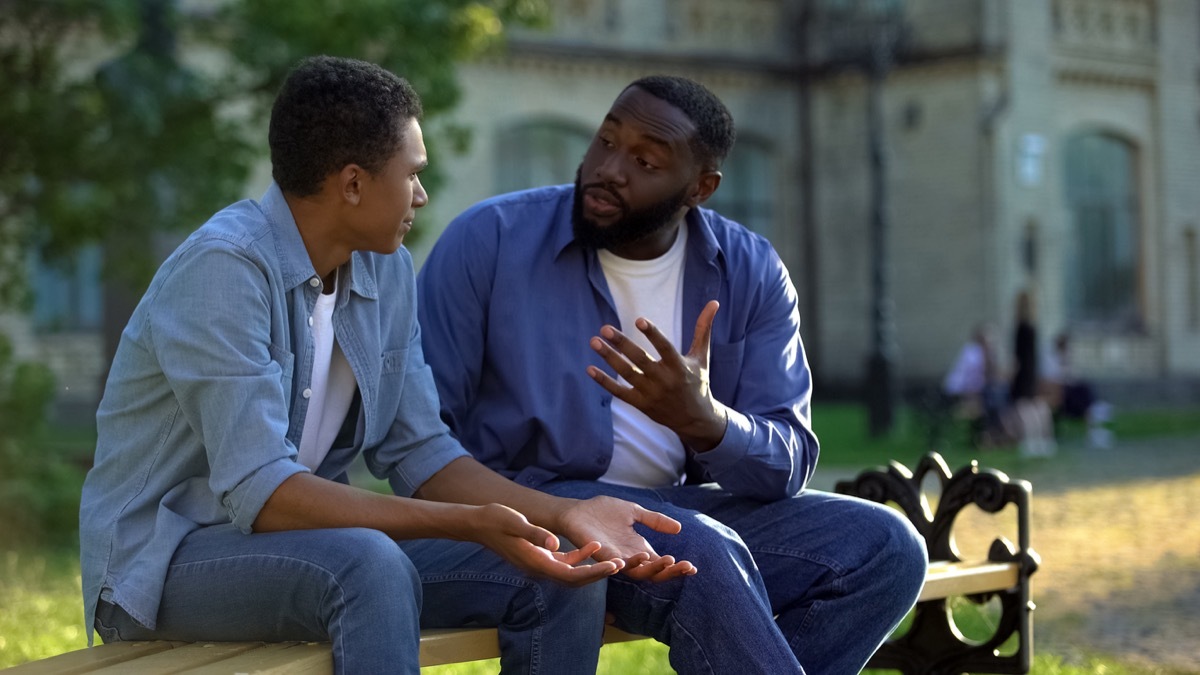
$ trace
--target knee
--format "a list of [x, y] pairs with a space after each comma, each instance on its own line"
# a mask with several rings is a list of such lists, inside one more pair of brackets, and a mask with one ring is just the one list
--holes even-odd
[[911, 588], [914, 596], [918, 593], [924, 582], [928, 566], [928, 555], [925, 540], [910, 521], [901, 513], [891, 508], [879, 506], [877, 518], [877, 530], [881, 536], [878, 559], [882, 566], [887, 568], [897, 584]]
[[376, 530], [363, 528], [334, 529], [337, 546], [346, 553], [343, 565], [335, 571], [337, 582], [348, 595], [371, 596], [394, 599], [407, 596], [419, 601], [421, 594], [421, 581], [416, 567], [395, 541], [383, 533]]
[[661, 535], [660, 541], [653, 541], [656, 550], [661, 554], [670, 554], [678, 560], [687, 560], [693, 562], [699, 569], [708, 569], [733, 559], [752, 564], [753, 558], [746, 544], [735, 530], [714, 519], [698, 512], [683, 516], [673, 515], [683, 525], [679, 534]]

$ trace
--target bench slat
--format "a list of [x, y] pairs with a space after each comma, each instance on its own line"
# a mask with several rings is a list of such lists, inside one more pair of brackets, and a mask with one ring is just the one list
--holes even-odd
[[188, 644], [176, 648], [112, 666], [89, 671], [98, 675], [124, 675], [177, 673], [233, 657], [260, 647], [264, 643], [252, 642], [205, 642]]
[[939, 561], [930, 564], [925, 583], [918, 601], [944, 598], [955, 595], [967, 595], [990, 591], [998, 591], [1016, 587], [1019, 580], [1019, 567], [1017, 563], [978, 562], [958, 563]]
[[[420, 663], [422, 667], [496, 658], [500, 657], [497, 632], [496, 628], [478, 628], [460, 629], [427, 629], [422, 631], [420, 647]], [[647, 639], [646, 636], [631, 634], [611, 626], [606, 626], [604, 638], [605, 643], [611, 643]]]
[[93, 672], [98, 669], [131, 661], [188, 644], [184, 642], [156, 641], [144, 642], [118, 642], [107, 645], [102, 649], [81, 649], [41, 660], [29, 662], [5, 670], [5, 675], [74, 675]]
[[305, 642], [287, 642], [285, 643], [259, 643], [256, 648], [227, 659], [184, 671], [188, 675], [230, 675], [234, 673], [242, 673], [264, 675], [327, 675], [333, 671], [333, 661], [329, 643]]

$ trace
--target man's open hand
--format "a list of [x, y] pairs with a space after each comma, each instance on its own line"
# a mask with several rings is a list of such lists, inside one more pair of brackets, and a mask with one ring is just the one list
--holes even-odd
[[723, 438], [727, 421], [726, 408], [712, 397], [709, 382], [709, 357], [712, 323], [720, 305], [715, 299], [705, 305], [697, 321], [693, 342], [687, 354], [682, 356], [652, 322], [640, 317], [635, 323], [660, 355], [657, 361], [632, 340], [610, 325], [602, 326], [599, 336], [591, 338], [590, 345], [629, 385], [622, 384], [597, 367], [588, 367], [588, 374], [615, 397], [638, 409], [654, 421], [674, 431], [688, 447], [697, 452], [711, 451]]
[[625, 575], [633, 579], [660, 582], [697, 573], [697, 569], [689, 561], [677, 561], [671, 556], [659, 556], [650, 544], [633, 527], [636, 522], [665, 534], [676, 534], [682, 529], [679, 522], [663, 514], [646, 509], [634, 503], [608, 496], [599, 496], [578, 502], [559, 517], [563, 533], [574, 542], [600, 542], [600, 547], [593, 553], [593, 558], [603, 561], [622, 561]]

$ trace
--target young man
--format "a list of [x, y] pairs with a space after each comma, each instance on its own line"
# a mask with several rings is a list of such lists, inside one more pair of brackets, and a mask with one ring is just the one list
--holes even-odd
[[[692, 561], [700, 573], [653, 586], [630, 572], [609, 578], [607, 604], [619, 627], [669, 643], [671, 664], [679, 673], [856, 673], [916, 600], [925, 573], [924, 542], [907, 521], [886, 507], [851, 498], [803, 490], [817, 462], [818, 444], [810, 424], [811, 380], [800, 336], [797, 297], [786, 270], [767, 240], [700, 206], [720, 185], [719, 167], [734, 140], [733, 121], [721, 101], [696, 82], [671, 76], [637, 80], [618, 95], [584, 156], [575, 184], [531, 190], [486, 200], [450, 223], [421, 271], [419, 286], [424, 345], [450, 428], [484, 464], [549, 494], [574, 497], [617, 496], [661, 511], [684, 523], [677, 539], [646, 533], [654, 550]], [[685, 474], [708, 477], [705, 485], [682, 485]]]
[[[419, 621], [429, 626], [498, 625], [506, 672], [593, 672], [603, 628], [603, 580], [624, 566], [641, 567], [640, 574], [669, 579], [693, 571], [689, 564], [655, 556], [632, 524], [667, 533], [680, 528], [672, 519], [620, 500], [566, 500], [518, 486], [472, 460], [438, 419], [436, 392], [421, 349], [411, 257], [400, 245], [427, 197], [418, 175], [426, 165], [418, 97], [404, 80], [366, 62], [320, 57], [303, 61], [289, 76], [274, 104], [269, 132], [274, 182], [260, 202], [242, 201], [221, 211], [183, 243], [161, 267], [123, 333], [98, 414], [97, 459], [84, 484], [81, 509], [81, 550], [86, 621], [106, 640], [331, 640], [338, 672], [418, 672]], [[346, 469], [361, 452], [374, 475], [388, 479], [397, 497], [372, 493], [347, 486]], [[554, 532], [563, 534], [579, 548], [560, 553]], [[610, 555], [591, 563], [602, 545]]]

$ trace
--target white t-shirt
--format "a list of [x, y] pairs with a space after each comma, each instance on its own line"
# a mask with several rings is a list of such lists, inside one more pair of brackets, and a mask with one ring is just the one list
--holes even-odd
[[[649, 319], [679, 350], [682, 339], [681, 324], [684, 264], [687, 236], [687, 226], [681, 226], [675, 241], [667, 252], [654, 260], [630, 260], [601, 249], [598, 254], [619, 319], [621, 331], [655, 358], [659, 358], [657, 351], [634, 323], [638, 317]], [[683, 477], [686, 452], [681, 441], [673, 431], [653, 421], [640, 411], [615, 397], [612, 402], [614, 444], [612, 462], [600, 481], [633, 487], [660, 487], [678, 484]], [[618, 378], [622, 385], [628, 385], [623, 378]]]
[[297, 461], [315, 472], [328, 453], [336, 436], [344, 422], [356, 389], [356, 382], [348, 361], [336, 341], [332, 324], [332, 314], [338, 294], [336, 276], [332, 293], [318, 295], [309, 323], [314, 345], [314, 357], [310, 388], [303, 393], [310, 402], [301, 437]]

